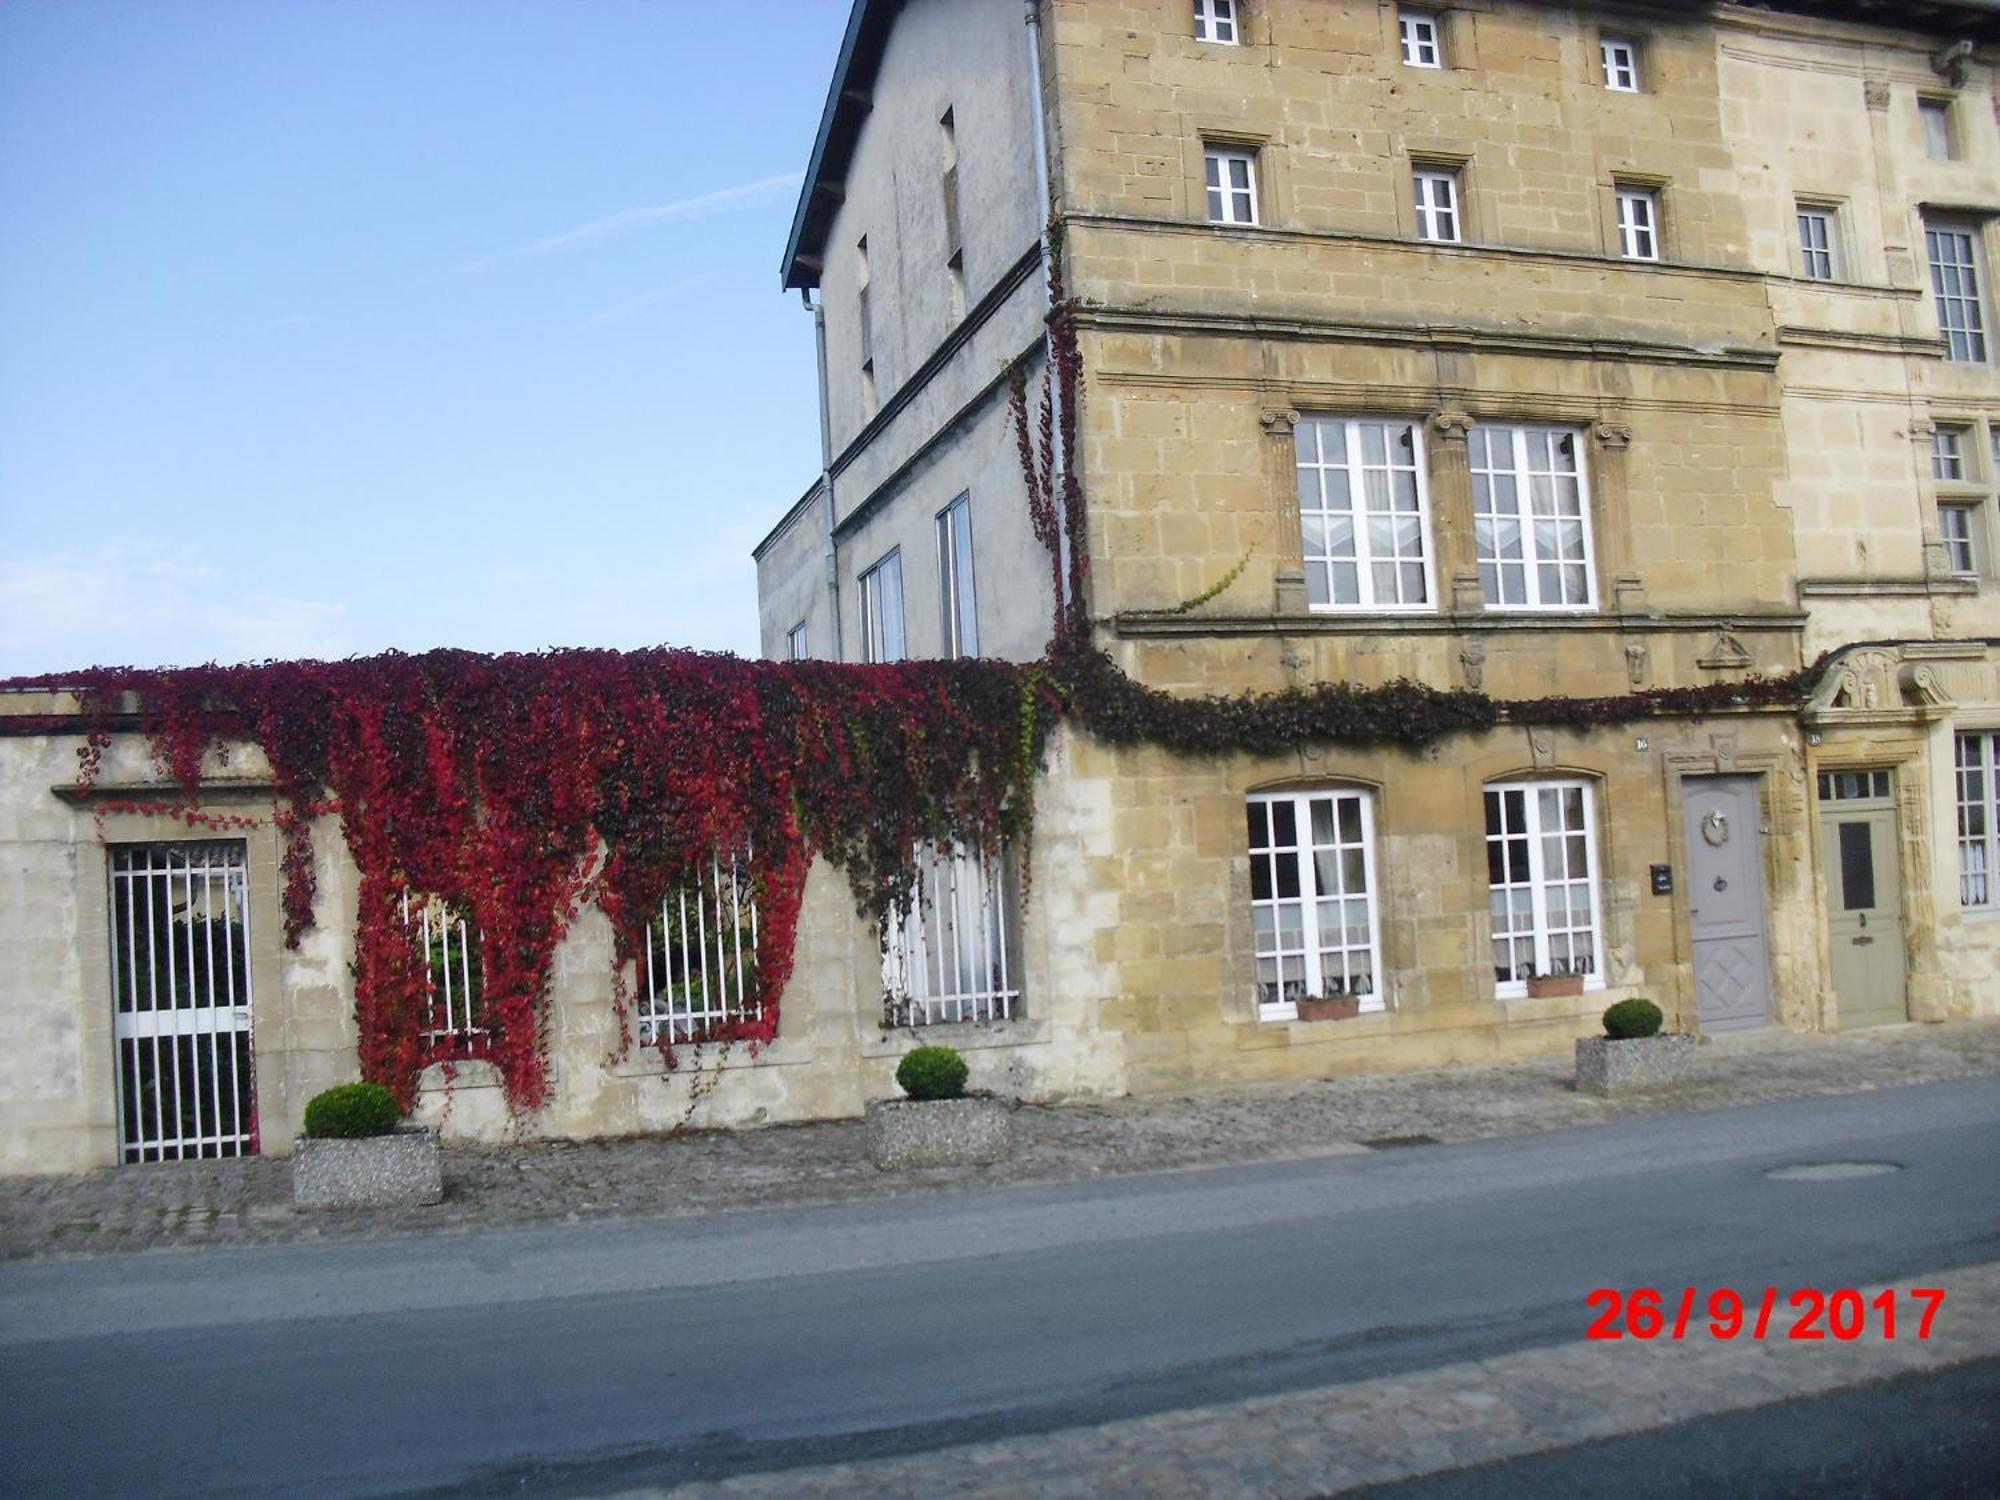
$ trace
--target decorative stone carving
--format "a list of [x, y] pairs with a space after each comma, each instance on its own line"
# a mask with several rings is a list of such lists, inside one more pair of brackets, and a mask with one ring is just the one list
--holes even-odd
[[1613, 579], [1613, 600], [1615, 612], [1621, 615], [1642, 615], [1649, 612], [1642, 579], [1637, 574], [1623, 574]]
[[1484, 665], [1486, 658], [1486, 646], [1484, 641], [1475, 639], [1467, 642], [1458, 655], [1463, 670], [1466, 686], [1474, 690], [1482, 690]]
[[1629, 446], [1632, 436], [1632, 429], [1627, 425], [1611, 422], [1599, 422], [1594, 425], [1593, 434], [1600, 445], [1608, 449], [1621, 450]]
[[1451, 606], [1454, 613], [1463, 615], [1483, 613], [1485, 606], [1484, 594], [1476, 570], [1463, 570], [1454, 574], [1451, 591]]
[[1552, 731], [1544, 728], [1530, 728], [1528, 732], [1529, 746], [1532, 760], [1536, 769], [1548, 769], [1554, 764], [1554, 736]]
[[1740, 741], [1740, 735], [1736, 730], [1714, 732], [1710, 733], [1710, 744], [1718, 772], [1727, 774], [1735, 769]]
[[1885, 246], [1885, 256], [1889, 279], [1892, 285], [1907, 286], [1915, 280], [1915, 268], [1910, 249], [1902, 246]]
[[1698, 665], [1707, 670], [1748, 670], [1756, 664], [1754, 656], [1733, 633], [1733, 625], [1725, 621], [1710, 646], [1697, 659]]
[[1898, 684], [1904, 701], [1912, 706], [1927, 708], [1951, 708], [1954, 701], [1946, 690], [1940, 674], [1933, 665], [1925, 663], [1905, 663], [1898, 673]]
[[1927, 445], [1938, 429], [1936, 423], [1927, 417], [1918, 416], [1913, 418], [1909, 425], [1910, 435], [1913, 441]]
[[1891, 95], [1890, 84], [1885, 77], [1869, 77], [1864, 80], [1864, 98], [1866, 107], [1873, 111], [1884, 111], [1889, 108]]
[[1972, 40], [1963, 39], [1947, 45], [1930, 59], [1931, 70], [1948, 81], [1953, 88], [1962, 88], [1967, 81], [1969, 65], [1975, 49]]
[[1449, 408], [1432, 415], [1431, 426], [1443, 442], [1450, 443], [1463, 443], [1474, 420], [1468, 413], [1456, 408]]
[[1276, 437], [1290, 437], [1301, 417], [1299, 410], [1288, 408], [1267, 408], [1260, 415], [1260, 423], [1267, 434]]
[[1631, 643], [1624, 648], [1628, 677], [1628, 685], [1635, 691], [1640, 690], [1645, 684], [1648, 662], [1648, 647], [1642, 643]]

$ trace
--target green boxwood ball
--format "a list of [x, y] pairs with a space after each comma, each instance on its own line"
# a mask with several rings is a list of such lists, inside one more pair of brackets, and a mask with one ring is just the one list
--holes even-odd
[[924, 1046], [913, 1050], [900, 1061], [896, 1074], [897, 1082], [913, 1100], [952, 1099], [962, 1095], [969, 1071], [967, 1063], [955, 1049], [939, 1046]]

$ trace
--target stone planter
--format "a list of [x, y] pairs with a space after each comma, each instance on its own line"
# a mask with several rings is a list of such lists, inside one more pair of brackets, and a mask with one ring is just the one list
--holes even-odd
[[433, 1130], [404, 1127], [389, 1135], [352, 1139], [318, 1139], [301, 1137], [292, 1152], [294, 1206], [303, 1210], [427, 1205], [440, 1202], [443, 1196], [438, 1133]]
[[1307, 1022], [1352, 1019], [1360, 1014], [1360, 1000], [1354, 997], [1335, 997], [1337, 998], [1303, 999], [1296, 1002], [1297, 1020]]
[[1011, 1102], [988, 1095], [970, 1095], [955, 1099], [921, 1101], [904, 1099], [872, 1101], [866, 1105], [865, 1120], [870, 1158], [878, 1169], [894, 1171], [923, 1167], [984, 1164], [998, 1160], [1006, 1153], [1010, 1131]]
[[1681, 1034], [1662, 1034], [1647, 1038], [1617, 1039], [1602, 1036], [1579, 1038], [1576, 1044], [1576, 1086], [1579, 1092], [1607, 1096], [1664, 1088], [1690, 1081], [1694, 1075], [1695, 1037]]

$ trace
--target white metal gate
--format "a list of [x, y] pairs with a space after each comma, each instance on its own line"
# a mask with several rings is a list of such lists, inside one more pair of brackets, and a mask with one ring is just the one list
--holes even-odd
[[254, 1151], [255, 1117], [251, 1059], [251, 1010], [245, 846], [239, 841], [114, 845], [109, 860], [111, 964], [119, 1070], [119, 1122], [122, 1160], [127, 1163], [235, 1156]]

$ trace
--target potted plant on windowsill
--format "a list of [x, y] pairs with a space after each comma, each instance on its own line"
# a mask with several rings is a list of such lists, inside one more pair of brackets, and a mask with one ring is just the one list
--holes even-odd
[[1581, 995], [1589, 965], [1581, 961], [1574, 964], [1566, 960], [1556, 960], [1547, 974], [1538, 974], [1531, 971], [1526, 980], [1528, 997], [1535, 998], [1573, 997]]
[[1576, 1044], [1576, 1086], [1578, 1091], [1604, 1096], [1668, 1087], [1689, 1081], [1694, 1071], [1695, 1039], [1690, 1035], [1661, 1032], [1664, 1017], [1659, 1007], [1647, 999], [1633, 998], [1614, 1003], [1603, 1013], [1604, 1036], [1579, 1038]]
[[1363, 996], [1370, 992], [1371, 986], [1365, 978], [1355, 980], [1351, 992], [1343, 980], [1331, 980], [1325, 995], [1301, 997], [1295, 1001], [1296, 1018], [1301, 1021], [1312, 1022], [1351, 1019], [1359, 1015]]
[[905, 1170], [918, 1167], [986, 1164], [997, 1160], [1006, 1153], [1010, 1128], [1009, 1101], [990, 1094], [966, 1092], [968, 1065], [954, 1048], [924, 1045], [903, 1056], [895, 1075], [907, 1098], [870, 1101], [864, 1109], [870, 1159], [881, 1170]]
[[304, 1112], [304, 1132], [292, 1151], [294, 1205], [306, 1209], [433, 1205], [443, 1198], [438, 1132], [403, 1124], [393, 1094], [378, 1083], [355, 1083], [333, 1087], [311, 1098]]

